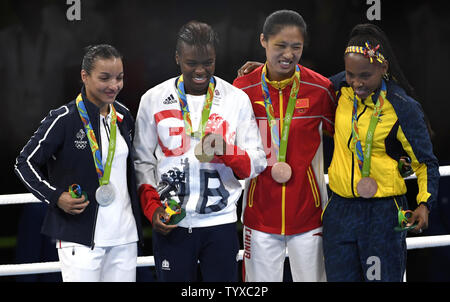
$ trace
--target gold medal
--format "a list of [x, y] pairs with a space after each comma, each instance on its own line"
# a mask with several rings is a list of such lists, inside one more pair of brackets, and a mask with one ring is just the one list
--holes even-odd
[[209, 162], [214, 158], [214, 154], [213, 151], [209, 150], [205, 150], [203, 147], [202, 141], [198, 143], [194, 149], [194, 154], [195, 156], [200, 162], [205, 163]]
[[214, 158], [214, 155], [224, 155], [225, 151], [225, 143], [221, 135], [212, 133], [210, 133], [203, 137], [203, 138], [196, 146], [194, 150], [194, 154], [199, 161], [204, 163], [209, 162]]

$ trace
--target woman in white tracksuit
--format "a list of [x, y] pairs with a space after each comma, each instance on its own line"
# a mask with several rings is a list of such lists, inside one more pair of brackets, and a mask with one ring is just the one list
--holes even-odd
[[[169, 79], [146, 92], [142, 97], [137, 117], [134, 147], [136, 155], [135, 165], [137, 173], [139, 193], [144, 214], [153, 224], [153, 246], [157, 276], [160, 281], [197, 281], [197, 265], [200, 261], [202, 281], [238, 281], [237, 258], [239, 247], [235, 223], [237, 219], [236, 204], [242, 192], [239, 180], [255, 176], [266, 168], [266, 159], [250, 102], [246, 94], [225, 81], [214, 75], [216, 54], [216, 35], [209, 25], [193, 21], [186, 24], [179, 30], [176, 52], [176, 60], [183, 75]], [[174, 198], [186, 213], [186, 217], [176, 225], [170, 225], [163, 222], [167, 217], [156, 189], [163, 174], [179, 175], [179, 190]], [[212, 157], [206, 160], [194, 152], [199, 143], [204, 143], [214, 136], [217, 144], [224, 148], [216, 148]]]

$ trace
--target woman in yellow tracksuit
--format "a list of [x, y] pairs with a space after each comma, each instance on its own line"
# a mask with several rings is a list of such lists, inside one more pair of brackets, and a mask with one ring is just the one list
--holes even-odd
[[398, 162], [401, 156], [407, 154], [412, 160], [411, 165], [417, 176], [419, 191], [417, 197], [418, 207], [412, 212], [407, 225], [413, 232], [419, 232], [427, 227], [429, 210], [436, 199], [439, 179], [438, 162], [432, 151], [432, 146], [421, 107], [413, 98], [413, 91], [400, 69], [385, 34], [376, 26], [372, 24], [358, 25], [353, 29], [344, 55], [345, 71], [331, 78], [337, 94], [338, 102], [335, 121], [334, 150], [333, 158], [329, 170], [329, 184], [332, 194], [323, 215], [323, 237], [326, 272], [328, 281], [401, 281], [406, 266], [406, 231], [393, 230], [399, 225], [398, 218], [398, 210], [406, 210], [408, 204], [405, 196], [406, 186], [398, 168]]

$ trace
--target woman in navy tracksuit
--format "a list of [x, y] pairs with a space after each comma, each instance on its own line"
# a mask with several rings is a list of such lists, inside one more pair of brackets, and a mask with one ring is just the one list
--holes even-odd
[[[81, 75], [84, 84], [81, 92], [77, 99], [57, 109], [51, 111], [21, 152], [16, 162], [15, 171], [30, 192], [42, 201], [50, 204], [42, 228], [42, 233], [57, 240], [57, 245], [64, 281], [135, 281], [137, 250], [136, 242], [142, 240], [140, 215], [141, 211], [137, 196], [135, 175], [131, 149], [134, 127], [134, 120], [129, 110], [115, 99], [123, 86], [123, 69], [121, 55], [111, 45], [99, 45], [89, 48], [84, 58]], [[116, 120], [117, 130], [114, 156], [112, 160], [110, 182], [117, 188], [114, 200], [110, 205], [100, 206], [96, 199], [96, 191], [99, 186], [99, 179], [91, 147], [92, 142], [84, 125], [77, 104], [82, 101], [86, 109], [104, 166], [106, 159], [111, 132], [113, 126], [112, 119]], [[78, 184], [87, 194], [87, 201], [83, 196], [74, 199], [67, 190], [71, 184]], [[119, 260], [119, 265], [111, 264], [112, 259]]]

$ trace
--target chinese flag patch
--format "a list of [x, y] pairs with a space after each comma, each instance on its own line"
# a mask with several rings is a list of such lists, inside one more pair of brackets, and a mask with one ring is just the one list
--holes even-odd
[[296, 100], [296, 104], [295, 108], [300, 109], [309, 108], [309, 98], [301, 98], [303, 99], [298, 99]]

